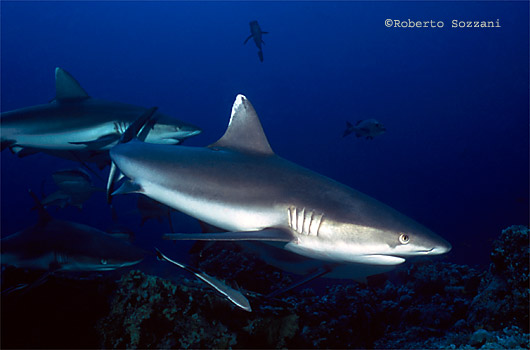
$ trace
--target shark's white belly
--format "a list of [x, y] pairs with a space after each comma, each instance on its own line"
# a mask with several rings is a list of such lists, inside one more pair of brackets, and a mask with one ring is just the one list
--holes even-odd
[[[57, 132], [37, 133], [25, 133], [18, 131], [6, 129], [7, 130], [2, 130], [3, 138], [16, 140], [16, 146], [46, 149], [65, 150], [74, 150], [83, 149], [87, 147], [85, 144], [72, 144], [74, 143], [94, 141], [103, 136], [116, 132], [115, 129], [114, 123], [105, 123], [95, 127], [74, 130], [64, 131], [57, 130]], [[109, 144], [104, 149], [110, 148], [113, 144]]]
[[146, 195], [158, 201], [184, 213], [212, 225], [228, 231], [255, 231], [270, 227], [277, 227], [285, 224], [287, 216], [280, 211], [272, 207], [265, 207], [251, 206], [223, 201], [218, 201], [203, 197], [191, 195], [180, 191], [173, 191], [161, 185], [152, 182], [142, 181], [138, 179], [136, 181], [141, 185]]

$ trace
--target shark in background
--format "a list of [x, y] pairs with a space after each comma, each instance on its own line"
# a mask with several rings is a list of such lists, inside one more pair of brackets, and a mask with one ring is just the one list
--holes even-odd
[[42, 199], [42, 205], [46, 208], [50, 206], [56, 206], [63, 208], [68, 205], [77, 207], [82, 210], [83, 203], [87, 200], [96, 192], [101, 192], [105, 190], [103, 188], [95, 187], [92, 183], [92, 179], [88, 173], [81, 169], [67, 169], [54, 172], [52, 178], [58, 190], [48, 195]]
[[[96, 99], [89, 96], [73, 76], [63, 69], [58, 67], [55, 71], [56, 96], [50, 103], [17, 109], [1, 113], [0, 118], [1, 130], [1, 150], [8, 148], [20, 157], [41, 152], [73, 160], [89, 161], [93, 158], [102, 165], [109, 160], [107, 150], [117, 143], [121, 135], [133, 121], [145, 112], [146, 108], [127, 104]], [[145, 142], [150, 142], [164, 144], [177, 144], [189, 137], [199, 134], [202, 129], [158, 112], [141, 131], [145, 136]], [[103, 154], [103, 159], [97, 159]]]
[[247, 43], [249, 39], [253, 38], [254, 41], [258, 49], [259, 49], [258, 54], [260, 61], [263, 62], [263, 58], [262, 43], [264, 44], [265, 43], [262, 38], [263, 33], [264, 34], [268, 34], [268, 32], [266, 32], [262, 31], [258, 23], [258, 21], [254, 20], [249, 23], [250, 27], [251, 34], [245, 39], [244, 44], [246, 44]]
[[107, 271], [138, 264], [147, 256], [147, 252], [121, 239], [116, 238], [93, 227], [73, 222], [57, 220], [51, 217], [34, 194], [30, 192], [36, 204], [39, 214], [39, 218], [37, 223], [21, 231], [3, 238], [0, 242], [1, 246], [1, 264], [32, 270], [40, 270], [52, 273], [58, 271]]
[[[255, 110], [245, 96], [238, 95], [232, 109], [230, 121], [225, 134], [215, 143], [207, 147], [173, 147], [144, 143], [137, 140], [121, 143], [110, 150], [112, 161], [126, 178], [122, 185], [112, 194], [140, 193], [226, 232], [198, 234], [166, 234], [164, 238], [178, 240], [247, 241], [264, 242], [315, 263], [314, 276], [326, 275], [344, 269], [359, 279], [389, 270], [411, 257], [444, 254], [452, 248], [447, 241], [420, 224], [382, 203], [356, 190], [279, 157], [272, 151]], [[288, 263], [289, 258], [285, 257], [281, 263]]]

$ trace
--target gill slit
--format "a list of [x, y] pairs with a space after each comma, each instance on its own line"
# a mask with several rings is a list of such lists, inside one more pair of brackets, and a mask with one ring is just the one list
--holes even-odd
[[314, 210], [310, 210], [305, 208], [298, 208], [293, 206], [289, 206], [287, 214], [288, 220], [288, 226], [299, 234], [309, 236], [318, 236], [324, 214], [315, 212]]

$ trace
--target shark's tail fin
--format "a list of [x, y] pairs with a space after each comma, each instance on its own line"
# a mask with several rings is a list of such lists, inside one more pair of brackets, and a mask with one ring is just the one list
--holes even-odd
[[[140, 132], [144, 126], [150, 122], [158, 107], [153, 107], [149, 109], [131, 124], [120, 137], [119, 144], [127, 143], [139, 136]], [[115, 163], [111, 161], [111, 166], [107, 183], [107, 203], [110, 204], [112, 203], [112, 198], [111, 194], [113, 193], [115, 183], [119, 181], [123, 177], [119, 170], [116, 166]], [[142, 133], [143, 139], [145, 139], [147, 133]]]
[[121, 136], [119, 143], [126, 143], [139, 136], [140, 131], [152, 118], [156, 111], [157, 111], [158, 107], [152, 107], [143, 114], [130, 125]]
[[261, 50], [259, 50], [258, 53], [259, 58], [262, 63], [263, 61], [263, 51]]
[[35, 193], [30, 189], [28, 191], [35, 203], [35, 207], [38, 211], [39, 215], [39, 224], [44, 224], [51, 220], [52, 220], [52, 218], [49, 213], [48, 213], [39, 199]]

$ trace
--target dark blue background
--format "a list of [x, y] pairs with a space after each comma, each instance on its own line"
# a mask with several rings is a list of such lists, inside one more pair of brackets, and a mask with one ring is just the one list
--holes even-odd
[[[360, 190], [402, 211], [448, 239], [454, 247], [447, 259], [474, 265], [487, 263], [492, 242], [508, 224], [528, 224], [528, 181], [529, 71], [528, 2], [116, 2], [1, 2], [1, 111], [48, 102], [54, 95], [54, 67], [64, 67], [94, 97], [146, 106], [158, 106], [161, 111], [202, 127], [203, 133], [186, 144], [200, 146], [214, 142], [224, 132], [236, 93], [244, 93], [256, 107], [273, 149], [282, 156]], [[36, 220], [27, 188], [39, 191], [42, 180], [56, 170], [75, 167], [73, 163], [43, 155], [18, 159], [5, 150], [1, 155], [1, 236], [16, 232]], [[113, 224], [102, 194], [96, 194], [81, 212], [71, 208], [53, 215], [82, 222], [104, 229]], [[385, 125], [388, 132], [372, 141], [342, 136], [346, 121], [375, 118]], [[256, 19], [268, 34], [264, 36], [264, 63], [259, 62], [254, 42], [242, 45], [249, 32], [248, 21]], [[386, 28], [385, 19], [444, 20], [445, 28]], [[133, 201], [122, 198], [117, 203], [122, 220], [133, 230], [138, 230]], [[500, 20], [502, 28], [450, 28], [451, 20]], [[137, 235], [140, 242], [154, 242], [169, 226], [151, 221]], [[199, 227], [190, 219], [175, 214], [177, 231], [196, 231]]]

